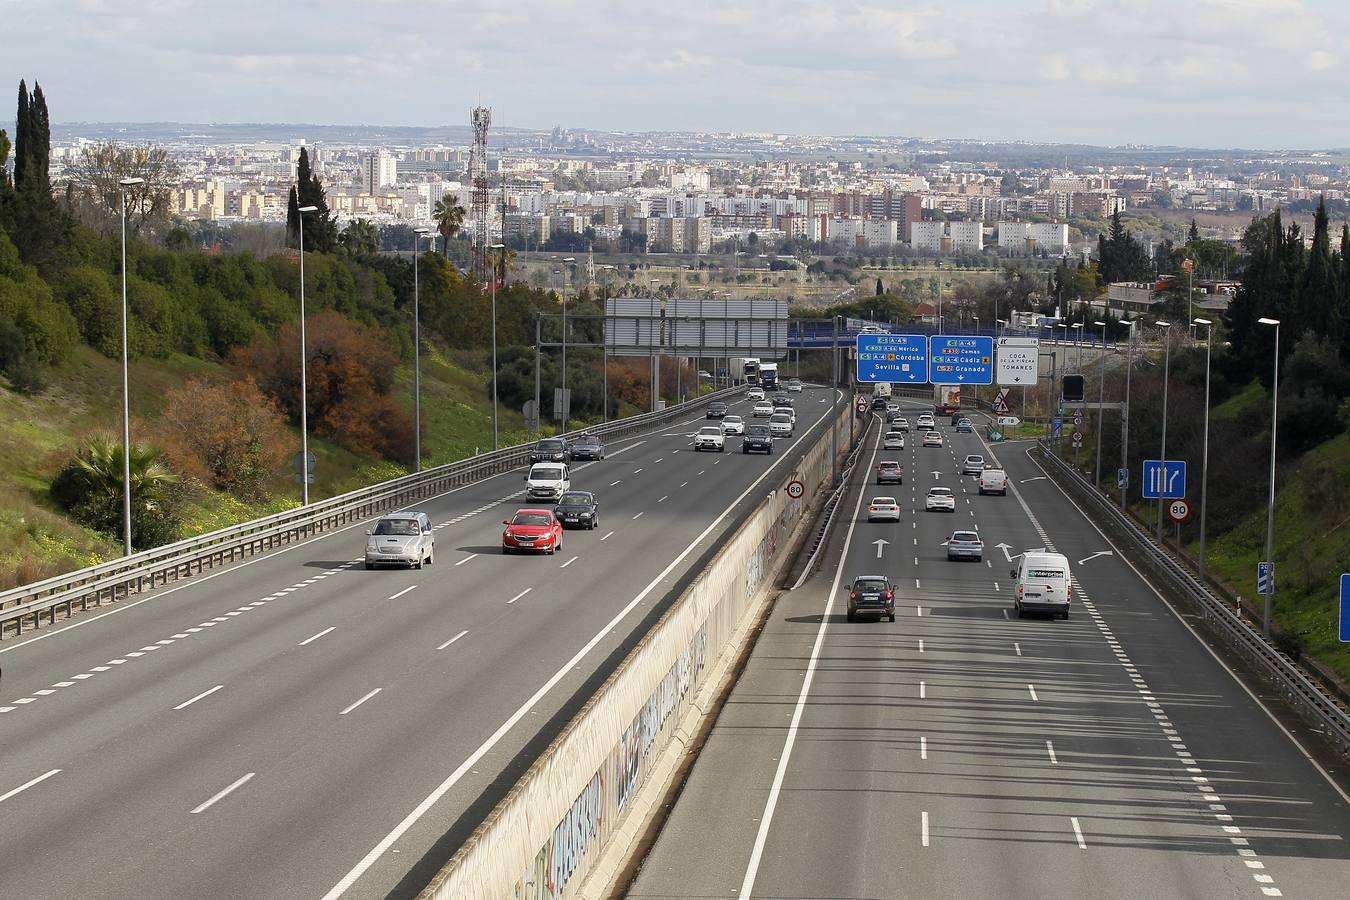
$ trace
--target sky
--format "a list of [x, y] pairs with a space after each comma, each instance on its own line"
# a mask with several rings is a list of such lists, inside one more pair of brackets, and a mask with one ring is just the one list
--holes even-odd
[[1350, 147], [1350, 2], [1346, 0], [784, 0], [626, 0], [0, 0], [0, 85], [40, 81], [54, 122], [250, 122], [412, 126], [466, 125], [470, 106], [493, 106], [494, 124], [527, 128], [573, 127], [612, 131], [742, 131], [824, 135], [865, 134], [942, 138], [1267, 149]]

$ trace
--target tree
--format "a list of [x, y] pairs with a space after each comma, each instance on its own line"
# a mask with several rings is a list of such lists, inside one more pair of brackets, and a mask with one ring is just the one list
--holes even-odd
[[0, 129], [0, 194], [6, 193], [11, 189], [11, 185], [8, 172], [6, 168], [6, 164], [11, 146], [9, 137], [5, 129]]
[[[321, 181], [311, 167], [306, 147], [301, 147], [297, 170], [297, 207], [296, 214], [304, 235], [304, 246], [308, 252], [329, 253], [336, 249], [338, 236], [335, 217], [330, 213]], [[315, 211], [302, 214], [297, 210], [310, 206], [316, 207]]]
[[445, 258], [449, 260], [449, 243], [461, 229], [467, 212], [459, 202], [456, 194], [443, 194], [434, 207], [432, 216], [436, 223], [437, 230], [443, 237], [443, 251]]
[[163, 433], [166, 454], [178, 468], [244, 500], [256, 500], [264, 496], [266, 484], [283, 467], [291, 443], [282, 414], [275, 403], [261, 391], [252, 379], [212, 382], [202, 378], [191, 378], [181, 387], [168, 390], [159, 427]]
[[355, 258], [362, 258], [372, 256], [380, 251], [380, 239], [378, 231], [369, 220], [362, 218], [357, 218], [348, 223], [340, 238], [340, 243], [346, 253]]
[[289, 189], [288, 200], [286, 230], [287, 246], [298, 247], [299, 243], [300, 215], [298, 198], [296, 189], [293, 184]]
[[[121, 442], [99, 434], [90, 439], [61, 469], [50, 485], [49, 492], [53, 501], [86, 527], [112, 535], [120, 534], [123, 526], [123, 448]], [[176, 501], [180, 477], [165, 465], [158, 449], [142, 444], [132, 444], [129, 460], [131, 507], [131, 538], [134, 549], [144, 549], [172, 541], [177, 530]]]
[[[122, 198], [125, 191], [128, 230], [136, 235], [149, 223], [166, 224], [171, 217], [172, 193], [179, 180], [179, 166], [166, 149], [149, 145], [120, 145], [112, 142], [83, 146], [74, 173], [74, 184], [77, 192], [80, 219], [105, 237], [112, 236], [120, 226]], [[144, 183], [123, 188], [120, 181], [133, 177], [142, 178]]]
[[882, 280], [879, 276], [876, 281], [875, 288], [875, 295], [879, 297], [885, 293], [883, 284]]
[[45, 268], [70, 241], [71, 219], [53, 198], [49, 177], [50, 135], [49, 117], [43, 92], [37, 84], [31, 95], [21, 80], [16, 125], [14, 173], [14, 191], [1, 198], [5, 206], [0, 211], [0, 219], [10, 234], [24, 261]]
[[1196, 219], [1192, 218], [1189, 229], [1187, 239], [1187, 244], [1201, 240], [1197, 225]]
[[1295, 335], [1310, 331], [1339, 343], [1341, 323], [1338, 306], [1338, 271], [1330, 249], [1328, 217], [1324, 203], [1319, 203], [1315, 217], [1313, 240], [1299, 288], [1297, 309], [1299, 330]]

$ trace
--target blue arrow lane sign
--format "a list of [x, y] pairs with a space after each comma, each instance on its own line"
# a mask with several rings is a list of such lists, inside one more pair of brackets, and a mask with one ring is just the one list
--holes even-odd
[[856, 362], [857, 380], [861, 383], [887, 382], [901, 384], [926, 384], [930, 380], [927, 353], [927, 339], [925, 335], [894, 334], [858, 334], [856, 341]]
[[1146, 499], [1179, 499], [1186, 497], [1186, 463], [1182, 461], [1174, 461], [1144, 460], [1142, 472], [1141, 496]]
[[986, 336], [969, 336], [935, 335], [929, 338], [930, 372], [933, 384], [957, 384], [988, 385], [993, 383], [994, 373], [994, 338]]
[[1339, 631], [1339, 641], [1350, 643], [1350, 572], [1340, 575]]

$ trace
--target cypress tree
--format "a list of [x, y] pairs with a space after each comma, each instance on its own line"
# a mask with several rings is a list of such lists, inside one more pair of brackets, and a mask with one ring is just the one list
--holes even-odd
[[1297, 336], [1308, 330], [1339, 340], [1339, 318], [1337, 304], [1337, 274], [1329, 245], [1329, 222], [1324, 200], [1320, 200], [1315, 216], [1313, 241], [1299, 285], [1297, 308]]
[[6, 192], [10, 187], [8, 173], [5, 166], [11, 147], [10, 141], [7, 133], [5, 129], [0, 129], [0, 193]]
[[1188, 233], [1187, 240], [1187, 244], [1198, 241], [1200, 238], [1196, 221], [1193, 217]]
[[30, 130], [29, 121], [29, 98], [25, 81], [21, 79], [19, 89], [16, 122], [14, 177], [15, 188], [21, 189], [24, 183], [27, 171], [27, 162]]
[[36, 186], [50, 195], [49, 161], [50, 157], [50, 122], [46, 102], [40, 85], [35, 82], [34, 92], [29, 106], [30, 132], [30, 173], [34, 178]]
[[286, 231], [287, 247], [299, 247], [300, 214], [296, 188], [293, 184], [289, 190]]
[[884, 293], [884, 289], [882, 280], [879, 276], [876, 281], [875, 290], [875, 296], [882, 296]]
[[329, 253], [335, 249], [337, 241], [337, 231], [335, 217], [330, 214], [321, 180], [313, 172], [306, 147], [301, 147], [297, 170], [297, 194], [299, 206], [316, 206], [316, 211], [305, 215], [302, 219], [306, 248], [318, 252]]

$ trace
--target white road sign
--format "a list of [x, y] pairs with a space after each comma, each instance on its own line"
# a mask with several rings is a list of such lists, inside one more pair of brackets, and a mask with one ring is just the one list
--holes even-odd
[[1039, 348], [1038, 338], [1018, 337], [999, 337], [996, 341], [996, 383], [1001, 386], [1016, 385], [1035, 385], [1037, 381]]

